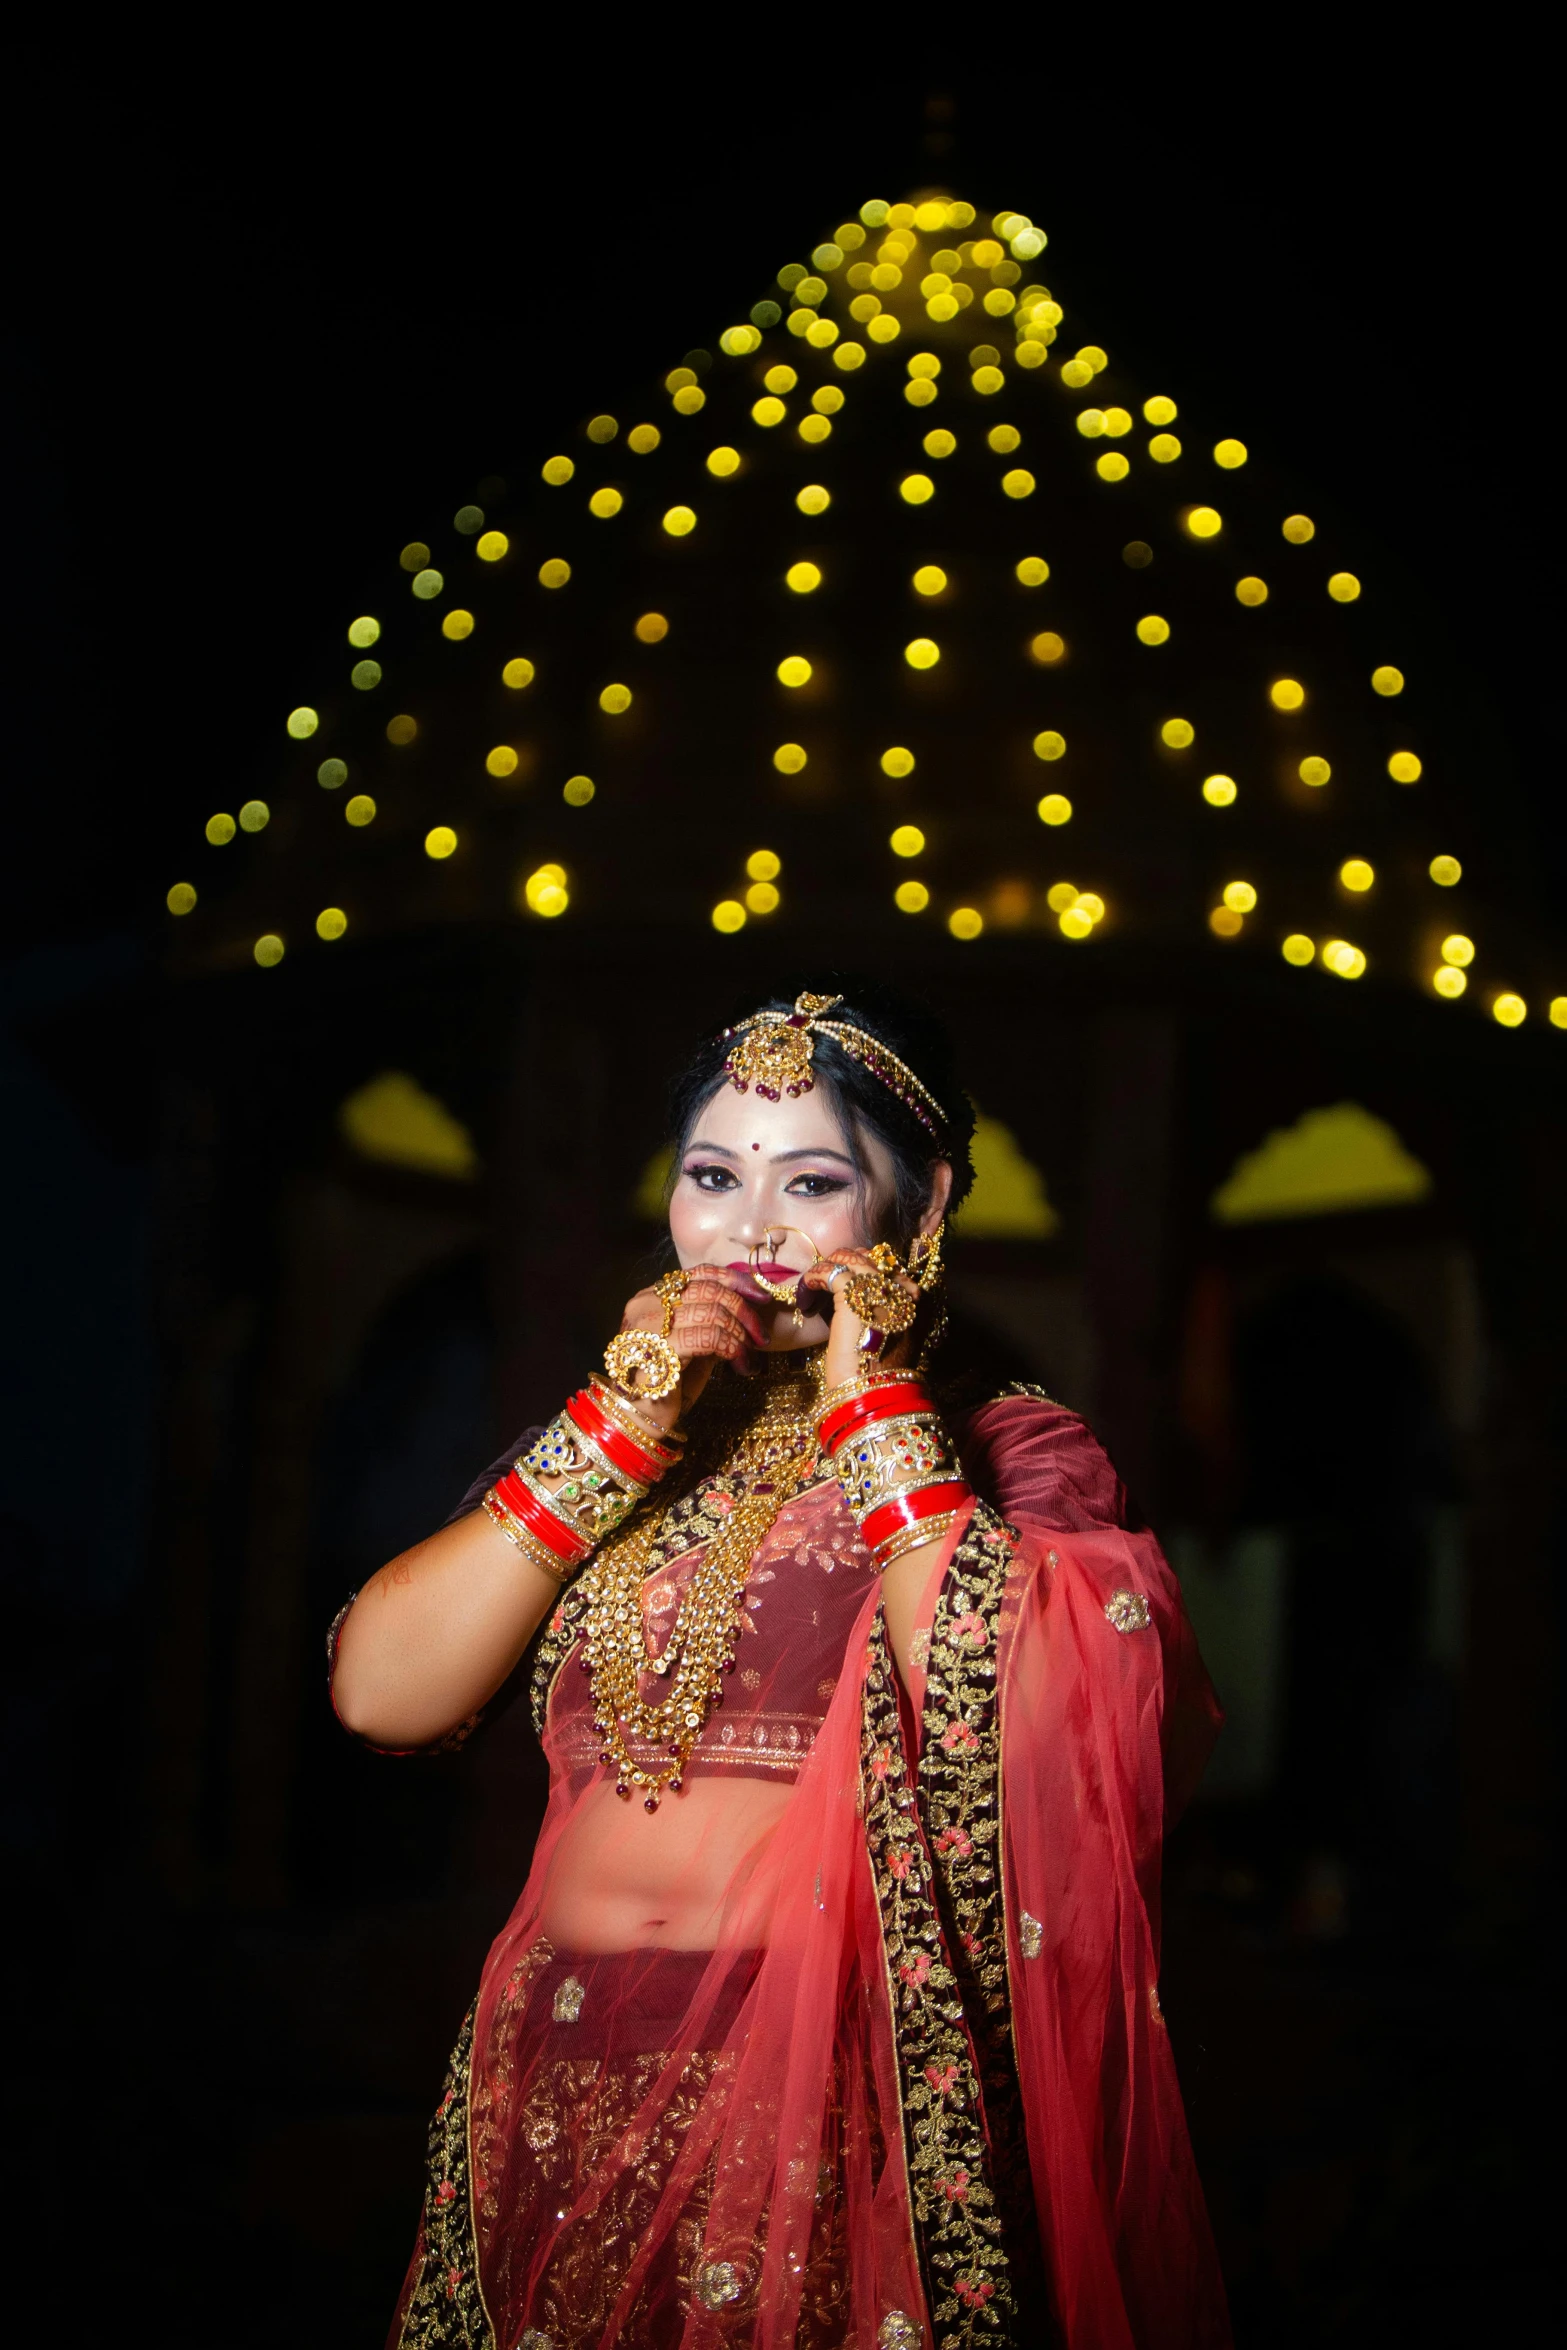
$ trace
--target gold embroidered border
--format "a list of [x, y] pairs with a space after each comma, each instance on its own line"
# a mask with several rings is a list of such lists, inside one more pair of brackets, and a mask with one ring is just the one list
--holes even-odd
[[480, 2282], [472, 2208], [472, 2176], [469, 2135], [469, 2092], [476, 2004], [469, 2010], [451, 2058], [441, 2098], [431, 2122], [428, 2141], [426, 2192], [419, 2232], [420, 2266], [398, 2337], [398, 2350], [496, 2350]]
[[936, 1874], [938, 1904], [978, 2059], [991, 2155], [1013, 2266], [1031, 2285], [1037, 2261], [1037, 2230], [1012, 2026], [1002, 1859], [1001, 1726], [997, 1677], [998, 1629], [1017, 1538], [990, 1505], [980, 1500], [942, 1582], [932, 1619], [917, 1786], [922, 1819]]
[[1016, 2327], [1013, 2285], [993, 2188], [978, 2064], [936, 1900], [935, 1875], [904, 1750], [895, 1678], [879, 1612], [870, 1639], [862, 1718], [862, 1788], [866, 1842], [880, 1913], [902, 2094], [905, 2147], [912, 2208], [939, 2350], [1012, 2341]]

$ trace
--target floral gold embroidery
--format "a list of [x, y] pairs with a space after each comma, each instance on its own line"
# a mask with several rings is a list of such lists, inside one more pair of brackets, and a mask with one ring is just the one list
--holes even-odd
[[877, 2332], [878, 2350], [919, 2350], [919, 2329], [912, 2319], [902, 2310], [891, 2310], [883, 2318]]
[[978, 2066], [934, 1893], [934, 1874], [907, 1765], [883, 1618], [877, 1617], [871, 1636], [863, 1705], [861, 1786], [867, 1845], [881, 1916], [903, 2096], [906, 2156], [911, 2200], [934, 2321], [943, 2344], [958, 2350], [1010, 2328], [1014, 2299], [990, 2175]]
[[576, 1976], [567, 1976], [558, 1986], [555, 1992], [552, 2009], [554, 2023], [575, 2024], [581, 2013], [585, 1997], [585, 1986]]
[[1119, 1633], [1128, 1634], [1148, 1628], [1151, 1620], [1148, 1602], [1143, 1593], [1122, 1589], [1113, 1593], [1104, 1608], [1105, 1617]]
[[1036, 1959], [1042, 1951], [1044, 1930], [1042, 1922], [1025, 1910], [1019, 1911], [1019, 1942], [1023, 1957], [1028, 1960]]
[[416, 2270], [398, 2338], [398, 2350], [494, 2350], [494, 2339], [480, 2286], [472, 2218], [469, 2142], [469, 2090], [475, 2010], [470, 2008], [451, 2059], [442, 2096], [430, 2126], [427, 2161], [429, 2178], [416, 2252]]
[[705, 2262], [697, 2273], [694, 2287], [696, 2298], [707, 2309], [716, 2310], [737, 2299], [743, 2290], [743, 2279], [735, 2264], [729, 2261]]

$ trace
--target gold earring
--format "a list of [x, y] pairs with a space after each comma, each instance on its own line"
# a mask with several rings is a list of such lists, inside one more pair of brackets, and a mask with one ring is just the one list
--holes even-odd
[[942, 1252], [946, 1221], [943, 1217], [932, 1235], [917, 1234], [911, 1244], [908, 1259], [908, 1272], [927, 1293], [938, 1284], [943, 1275]]

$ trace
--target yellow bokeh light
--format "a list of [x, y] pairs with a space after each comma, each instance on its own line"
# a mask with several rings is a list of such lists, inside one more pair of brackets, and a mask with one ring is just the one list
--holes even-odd
[[1119, 452], [1108, 452], [1097, 459], [1095, 469], [1098, 477], [1108, 482], [1119, 482], [1128, 476], [1130, 468], [1128, 459]]
[[775, 852], [764, 848], [752, 852], [746, 859], [746, 871], [749, 879], [753, 881], [768, 882], [776, 880], [782, 869], [782, 861]]
[[620, 491], [610, 486], [604, 486], [595, 491], [589, 499], [589, 511], [595, 517], [601, 519], [612, 518], [621, 511], [624, 501]]
[[1023, 468], [1014, 468], [1002, 476], [1001, 487], [1004, 494], [1010, 499], [1017, 500], [1032, 495], [1036, 486], [1035, 475]]
[[746, 909], [737, 899], [725, 899], [713, 907], [710, 919], [715, 930], [725, 935], [731, 935], [743, 929], [747, 919]]
[[1273, 682], [1269, 689], [1269, 698], [1275, 708], [1283, 712], [1295, 712], [1303, 706], [1306, 698], [1305, 691], [1299, 681], [1289, 678], [1282, 678]]
[[1284, 960], [1299, 969], [1305, 967], [1315, 959], [1316, 949], [1314, 941], [1306, 934], [1294, 933], [1287, 935], [1282, 944], [1281, 950]]
[[1111, 437], [1122, 437], [1132, 429], [1133, 419], [1129, 411], [1117, 406], [1112, 406], [1104, 411], [1104, 431]]
[[1439, 854], [1431, 860], [1428, 870], [1430, 879], [1439, 886], [1446, 887], [1454, 886], [1462, 879], [1462, 868], [1460, 860], [1450, 854]]
[[1391, 755], [1387, 763], [1390, 778], [1403, 785], [1412, 784], [1419, 780], [1423, 771], [1422, 762], [1416, 754], [1408, 751], [1398, 751]]
[[904, 778], [914, 771], [916, 763], [914, 754], [904, 746], [892, 746], [885, 750], [880, 757], [880, 767], [885, 774], [896, 779]]
[[569, 899], [566, 874], [561, 866], [553, 862], [542, 865], [525, 878], [519, 894], [522, 902], [530, 911], [547, 919], [556, 918], [567, 910]]
[[1567, 995], [1551, 998], [1547, 1012], [1551, 1024], [1560, 1028], [1567, 1029]]
[[778, 746], [773, 755], [773, 763], [776, 770], [783, 774], [794, 775], [803, 770], [807, 763], [807, 753], [803, 747], [794, 743], [785, 743]]
[[634, 626], [634, 634], [641, 643], [650, 645], [662, 642], [669, 632], [669, 623], [666, 616], [656, 611], [651, 611], [640, 615]]
[[429, 564], [431, 549], [424, 542], [410, 542], [401, 551], [399, 558], [400, 567], [410, 573], [419, 571]]
[[315, 921], [316, 934], [324, 941], [331, 942], [343, 937], [348, 927], [348, 919], [344, 910], [337, 907], [326, 907], [319, 912]]
[[540, 568], [538, 575], [540, 585], [550, 590], [558, 590], [568, 583], [571, 577], [571, 565], [562, 558], [548, 559]]
[[1223, 470], [1234, 470], [1247, 463], [1248, 451], [1245, 444], [1236, 439], [1224, 439], [1214, 447], [1214, 460]]
[[275, 967], [283, 959], [285, 951], [284, 942], [278, 934], [266, 933], [256, 939], [253, 949], [253, 957], [257, 965], [263, 968]]
[[236, 837], [237, 828], [233, 815], [218, 812], [209, 818], [204, 828], [206, 841], [212, 845], [227, 845]]
[[786, 419], [787, 410], [783, 400], [773, 396], [764, 396], [754, 403], [751, 412], [753, 422], [764, 428], [774, 428]]
[[249, 834], [258, 833], [267, 827], [270, 817], [270, 809], [266, 803], [256, 798], [245, 803], [240, 807], [238, 820], [240, 829]]
[[619, 429], [618, 420], [607, 414], [599, 414], [592, 418], [585, 427], [586, 438], [597, 445], [604, 445], [616, 439]]
[[692, 384], [681, 388], [673, 396], [672, 405], [679, 414], [686, 416], [697, 414], [705, 405], [706, 395], [700, 386]]
[[904, 650], [905, 661], [912, 668], [923, 671], [933, 668], [941, 658], [939, 644], [927, 637], [919, 637], [906, 644]]
[[1094, 926], [1094, 918], [1086, 905], [1081, 902], [1075, 902], [1061, 911], [1058, 917], [1058, 926], [1063, 936], [1070, 940], [1080, 941], [1091, 936]]
[[769, 368], [763, 378], [766, 389], [771, 395], [782, 395], [791, 392], [798, 383], [797, 370], [785, 363], [779, 363]]
[[381, 634], [381, 626], [378, 620], [370, 615], [357, 617], [350, 625], [347, 632], [348, 643], [358, 649], [367, 649], [377, 642]]
[[487, 772], [494, 778], [505, 779], [516, 773], [519, 765], [519, 755], [513, 746], [502, 744], [490, 749], [485, 762]]
[[431, 601], [442, 593], [445, 585], [443, 574], [436, 568], [426, 568], [418, 573], [410, 582], [411, 591], [415, 598], [422, 601]]
[[286, 730], [289, 736], [297, 740], [306, 739], [315, 734], [319, 725], [319, 718], [316, 710], [307, 706], [302, 706], [290, 711], [286, 721]]
[[1232, 938], [1240, 935], [1244, 927], [1244, 918], [1241, 913], [1224, 905], [1220, 905], [1211, 910], [1208, 916], [1208, 926], [1214, 935], [1225, 938]]
[[894, 854], [906, 858], [913, 858], [923, 853], [926, 846], [926, 836], [918, 826], [907, 824], [896, 827], [890, 835], [889, 844]]
[[1257, 903], [1257, 893], [1253, 884], [1243, 880], [1233, 880], [1225, 885], [1222, 892], [1223, 904], [1232, 911], [1245, 914], [1254, 910]]
[[935, 401], [938, 396], [937, 385], [927, 380], [917, 379], [908, 383], [904, 389], [904, 398], [910, 405], [920, 408], [927, 406]]
[[899, 884], [894, 891], [894, 903], [901, 912], [912, 914], [922, 912], [929, 906], [930, 894], [926, 885], [917, 880], [910, 879]]
[[1064, 639], [1056, 631], [1040, 631], [1029, 640], [1028, 655], [1037, 665], [1052, 666], [1060, 662], [1065, 656], [1066, 648]]
[[1331, 599], [1341, 604], [1357, 600], [1361, 593], [1361, 584], [1358, 578], [1347, 572], [1339, 572], [1330, 577], [1327, 584], [1327, 591]]
[[790, 590], [798, 594], [807, 594], [815, 591], [821, 584], [822, 574], [818, 566], [810, 561], [799, 561], [790, 566], [785, 575], [786, 584]]
[[562, 486], [574, 478], [575, 464], [567, 455], [561, 454], [550, 457], [541, 468], [542, 479], [550, 486]]
[[899, 493], [903, 501], [911, 505], [922, 505], [934, 495], [934, 485], [929, 477], [917, 472], [904, 477], [899, 485]]
[[978, 938], [982, 934], [984, 927], [983, 917], [976, 908], [962, 906], [953, 910], [948, 919], [948, 928], [951, 935], [959, 941], [968, 942]]
[[1037, 813], [1042, 823], [1053, 828], [1063, 826], [1071, 820], [1073, 810], [1071, 800], [1061, 793], [1052, 793], [1044, 796], [1037, 804]]
[[1233, 804], [1237, 797], [1237, 786], [1233, 778], [1224, 774], [1215, 774], [1206, 778], [1202, 785], [1202, 796], [1209, 805], [1216, 807], [1227, 807]]
[[1053, 885], [1047, 893], [1046, 902], [1050, 909], [1058, 914], [1075, 906], [1080, 895], [1075, 884], [1066, 879]]
[[1363, 893], [1371, 889], [1375, 880], [1374, 869], [1368, 861], [1362, 858], [1351, 858], [1344, 861], [1339, 870], [1339, 879], [1344, 888], [1354, 893]]
[[817, 484], [807, 484], [797, 493], [795, 502], [799, 511], [810, 516], [817, 516], [826, 511], [831, 504], [831, 494], [824, 486]]
[[944, 592], [948, 584], [948, 577], [945, 571], [936, 565], [925, 565], [917, 569], [912, 578], [912, 585], [917, 593], [926, 597], [938, 596]]
[[1431, 985], [1438, 995], [1448, 1000], [1456, 1000], [1465, 993], [1468, 984], [1466, 971], [1444, 963], [1432, 975]]
[[1022, 586], [1035, 587], [1045, 584], [1050, 579], [1050, 566], [1044, 559], [1037, 557], [1025, 557], [1018, 562], [1015, 568], [1015, 575]]
[[1032, 747], [1036, 757], [1045, 762], [1053, 762], [1064, 756], [1067, 747], [1066, 738], [1059, 731], [1048, 729], [1037, 733], [1033, 739]]
[[940, 460], [950, 456], [957, 448], [956, 436], [942, 427], [930, 431], [923, 437], [922, 448], [929, 458]]
[[[371, 691], [381, 683], [383, 673], [381, 664], [373, 659], [365, 659], [355, 664], [350, 673], [350, 681], [357, 691]], [[449, 615], [443, 629], [449, 635], [467, 634], [466, 630], [454, 628], [452, 624], [465, 616], [455, 613]]]
[[457, 832], [449, 826], [435, 826], [428, 831], [423, 842], [425, 854], [433, 860], [440, 861], [447, 859], [455, 852], [458, 844]]
[[619, 682], [607, 684], [601, 691], [598, 697], [599, 708], [609, 715], [620, 715], [631, 706], [633, 696], [630, 688]]
[[579, 774], [568, 778], [562, 788], [562, 797], [566, 805], [575, 808], [585, 807], [595, 797], [596, 787], [591, 777]]
[[172, 886], [166, 894], [166, 905], [169, 912], [176, 916], [184, 916], [195, 908], [198, 894], [194, 886], [181, 881]]
[[1063, 364], [1061, 371], [1061, 382], [1069, 389], [1081, 389], [1092, 380], [1094, 370], [1081, 359], [1075, 358]]
[[1185, 749], [1195, 741], [1195, 729], [1186, 719], [1177, 717], [1165, 721], [1160, 727], [1160, 736], [1163, 743], [1173, 749]]
[[974, 390], [982, 396], [993, 396], [1004, 388], [1005, 378], [1001, 369], [994, 365], [984, 365], [974, 370], [971, 379]]
[[1315, 524], [1308, 516], [1296, 514], [1286, 518], [1282, 525], [1282, 535], [1288, 543], [1299, 545], [1308, 543], [1315, 536]]
[[1459, 968], [1465, 968], [1472, 963], [1476, 952], [1473, 940], [1463, 934], [1453, 934], [1442, 941], [1441, 954], [1445, 962]]
[[1402, 692], [1405, 682], [1404, 674], [1394, 665], [1382, 665], [1373, 671], [1371, 681], [1373, 690], [1381, 697], [1394, 697]]
[[502, 560], [509, 551], [510, 542], [506, 534], [497, 529], [486, 532], [477, 539], [475, 551], [481, 560], [492, 563]]
[[1167, 642], [1171, 633], [1169, 622], [1160, 615], [1146, 615], [1137, 622], [1135, 632], [1139, 641], [1146, 646], [1157, 647]]
[[1200, 540], [1212, 539], [1222, 530], [1222, 518], [1218, 511], [1210, 506], [1201, 505], [1187, 510], [1182, 518], [1185, 528], [1190, 535]]
[[697, 518], [694, 510], [684, 505], [676, 505], [667, 510], [662, 519], [662, 526], [667, 535], [678, 538], [689, 535], [696, 525]]
[[531, 684], [536, 673], [534, 663], [524, 657], [514, 657], [505, 663], [502, 670], [503, 683], [512, 690], [522, 690]]
[[1020, 446], [1021, 436], [1017, 428], [1009, 424], [1001, 424], [990, 429], [986, 436], [988, 446], [994, 453], [1003, 455], [1012, 453]]
[[893, 316], [881, 315], [870, 320], [866, 328], [869, 338], [878, 344], [886, 344], [897, 338], [901, 330], [899, 321]]
[[1176, 461], [1182, 455], [1182, 444], [1175, 435], [1161, 432], [1151, 439], [1148, 446], [1148, 454], [1156, 463], [1167, 464]]
[[1349, 942], [1329, 939], [1322, 948], [1322, 962], [1334, 975], [1347, 980], [1358, 979], [1366, 970], [1366, 958], [1364, 952]]
[[1527, 1017], [1527, 1008], [1524, 998], [1512, 992], [1503, 992], [1492, 999], [1491, 1010], [1493, 1019], [1501, 1025], [1511, 1028], [1520, 1025]]
[[1174, 422], [1178, 414], [1177, 403], [1166, 396], [1156, 395], [1145, 401], [1143, 408], [1144, 419], [1153, 426], [1162, 427]]
[[343, 811], [346, 822], [354, 828], [364, 828], [373, 822], [377, 813], [377, 804], [371, 795], [361, 794], [348, 799]]
[[751, 913], [765, 916], [775, 911], [780, 903], [780, 892], [771, 882], [761, 881], [750, 885], [745, 894], [745, 904]]
[[776, 674], [780, 682], [785, 686], [792, 689], [803, 687], [810, 679], [813, 673], [812, 663], [802, 655], [787, 656], [778, 664]]
[[657, 427], [648, 423], [642, 423], [632, 428], [628, 436], [628, 446], [635, 454], [649, 454], [660, 445], [661, 435]]
[[841, 387], [829, 384], [819, 387], [812, 395], [811, 402], [813, 409], [825, 415], [836, 415], [845, 407], [846, 395]]
[[1247, 608], [1257, 608], [1267, 602], [1269, 590], [1265, 581], [1254, 575], [1247, 575], [1236, 582], [1235, 593], [1237, 601]]
[[863, 345], [851, 341], [839, 343], [833, 354], [834, 363], [839, 369], [849, 372], [856, 370], [863, 364], [866, 356]]
[[1086, 438], [1102, 437], [1106, 428], [1105, 412], [1093, 406], [1078, 413], [1076, 420], [1076, 428], [1079, 434]]
[[1309, 787], [1318, 788], [1326, 785], [1331, 779], [1332, 770], [1329, 761], [1319, 756], [1310, 756], [1301, 761], [1298, 770], [1300, 780]]

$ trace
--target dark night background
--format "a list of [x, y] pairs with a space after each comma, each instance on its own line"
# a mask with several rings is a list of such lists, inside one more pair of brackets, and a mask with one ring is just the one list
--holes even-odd
[[[3, 1492], [8, 1860], [28, 2242], [60, 2342], [145, 2310], [165, 2343], [378, 2342], [417, 2209], [423, 2118], [482, 1951], [520, 1879], [509, 1802], [536, 1793], [525, 1758], [399, 1769], [341, 1749], [321, 1709], [280, 1721], [271, 1780], [264, 1690], [231, 1736], [220, 1656], [244, 1653], [253, 1603], [219, 1576], [203, 1642], [181, 1617], [192, 1478], [251, 1497], [246, 1430], [280, 1415], [267, 1279], [282, 1190], [225, 1176], [222, 1229], [197, 1259], [178, 1239], [213, 1203], [182, 1195], [156, 1017], [166, 886], [209, 809], [269, 788], [279, 703], [307, 673], [327, 616], [358, 605], [370, 561], [706, 337], [862, 200], [930, 183], [1032, 212], [1080, 329], [1289, 462], [1322, 513], [1346, 516], [1440, 666], [1504, 860], [1543, 925], [1563, 923], [1560, 437], [1554, 347], [1561, 225], [1545, 103], [1526, 66], [1367, 45], [1314, 20], [1235, 33], [1111, 30], [1062, 54], [978, 22], [888, 78], [803, 25], [764, 55], [752, 27], [688, 19], [641, 62], [493, 37], [353, 57], [161, 50], [30, 56], [12, 81], [7, 380], [4, 1074], [10, 1355]], [[1296, 1603], [1285, 1678], [1331, 1685], [1319, 1750], [1289, 1737], [1267, 1801], [1194, 1819], [1171, 1851], [1167, 2001], [1245, 2344], [1464, 2339], [1517, 2327], [1540, 2285], [1546, 2070], [1555, 2063], [1560, 1511], [1535, 1449], [1492, 1437], [1485, 1475], [1519, 1501], [1516, 1610], [1490, 1609], [1485, 1675], [1378, 1682], [1392, 1652], [1345, 1630], [1399, 1604], [1407, 1527], [1469, 1506], [1465, 1456], [1393, 1316], [1344, 1316], [1307, 1248], [1280, 1323], [1254, 1312], [1239, 1343], [1230, 1518], [1295, 1526], [1296, 1591], [1332, 1588], [1338, 1609]], [[493, 1448], [492, 1337], [474, 1248], [450, 1247], [385, 1313], [322, 1418], [309, 1594], [323, 1621], [361, 1573], [443, 1512]], [[251, 1867], [246, 1804], [286, 1805], [285, 1867]], [[1458, 1117], [1502, 1130], [1540, 1107], [1477, 1081]], [[224, 1407], [191, 1417], [188, 1332], [197, 1288], [211, 1352], [194, 1376]], [[449, 1214], [388, 1177], [364, 1212]], [[268, 1049], [250, 1024], [208, 1033], [215, 1056]], [[1530, 1427], [1560, 1433], [1561, 1394], [1529, 1398]], [[1369, 1516], [1386, 1535], [1374, 1561], [1342, 1529]], [[1382, 1740], [1396, 1759], [1369, 1790], [1360, 1764]]]

